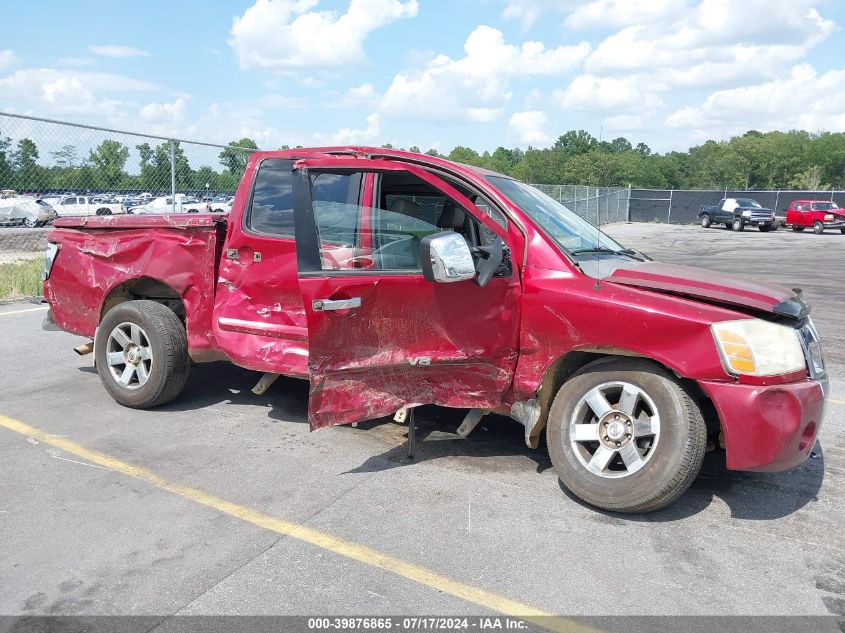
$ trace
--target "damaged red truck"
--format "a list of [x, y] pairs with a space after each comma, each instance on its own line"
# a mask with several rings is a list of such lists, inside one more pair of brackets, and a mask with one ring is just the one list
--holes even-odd
[[801, 293], [654, 261], [623, 246], [536, 189], [502, 175], [436, 158], [391, 150], [355, 147], [253, 153], [228, 216], [212, 215], [61, 218], [50, 235], [43, 294], [50, 307], [45, 324], [92, 339], [95, 363], [104, 387], [117, 402], [130, 407], [153, 408], [180, 395], [191, 363], [225, 359], [250, 370], [311, 380], [308, 415], [311, 428], [373, 419], [425, 404], [471, 409], [467, 420], [488, 412], [507, 414], [525, 426], [525, 442], [535, 449], [545, 428], [551, 459], [564, 486], [589, 504], [615, 511], [651, 511], [677, 500], [698, 474], [707, 447], [724, 446], [728, 469], [775, 472], [800, 465], [813, 447], [825, 410], [827, 377], [817, 334]]

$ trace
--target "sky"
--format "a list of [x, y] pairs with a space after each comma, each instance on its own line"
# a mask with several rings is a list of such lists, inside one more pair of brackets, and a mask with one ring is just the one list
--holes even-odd
[[723, 139], [752, 130], [845, 131], [845, 3], [831, 0], [389, 0], [126, 1], [42, 0], [36, 3], [10, 3], [4, 10], [6, 27], [0, 45], [0, 111], [218, 143], [251, 136], [263, 150], [296, 145], [390, 144], [447, 152], [458, 144], [491, 151], [497, 147], [546, 147], [568, 129], [584, 129], [605, 141], [622, 136], [658, 151], [685, 150], [708, 139]]

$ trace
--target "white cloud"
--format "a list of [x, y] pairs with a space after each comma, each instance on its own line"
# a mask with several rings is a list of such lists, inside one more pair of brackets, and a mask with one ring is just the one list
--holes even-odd
[[792, 68], [789, 77], [752, 86], [716, 91], [709, 95], [700, 106], [686, 106], [679, 108], [664, 121], [668, 127], [686, 129], [694, 132], [707, 131], [712, 135], [726, 136], [744, 132], [751, 128], [763, 131], [792, 129], [821, 130], [845, 130], [845, 110], [840, 106], [845, 100], [845, 69], [832, 70], [820, 75], [808, 64], [801, 64]]
[[21, 61], [16, 55], [13, 50], [9, 49], [0, 50], [0, 69], [8, 68], [17, 64]]
[[154, 125], [174, 126], [183, 120], [187, 104], [185, 97], [178, 97], [175, 101], [162, 103], [156, 102], [151, 102], [145, 105], [140, 109], [139, 114], [140, 118], [145, 122]]
[[578, 6], [564, 21], [565, 26], [572, 29], [606, 29], [646, 23], [674, 21], [687, 7], [687, 0], [649, 0], [645, 2], [633, 2], [629, 0], [595, 0]]
[[86, 71], [71, 69], [20, 69], [5, 77], [0, 78], [0, 91], [7, 105], [14, 110], [46, 115], [90, 114], [101, 121], [115, 114], [121, 101], [126, 99], [129, 93], [141, 93], [159, 90], [158, 86], [153, 83], [117, 74]]
[[381, 99], [381, 95], [371, 83], [365, 83], [360, 85], [351, 87], [344, 93], [340, 95], [333, 93], [328, 94], [323, 102], [328, 107], [334, 109], [365, 108], [370, 109], [375, 108]]
[[[837, 26], [833, 21], [824, 19], [811, 5], [814, 0], [746, 0], [739, 2], [724, 0], [704, 0], [696, 6], [684, 12], [682, 18], [675, 21], [627, 26], [602, 41], [586, 61], [585, 68], [589, 74], [625, 76], [636, 73], [648, 76], [651, 81], [679, 87], [735, 86], [780, 74], [783, 68], [802, 59], [813, 48], [830, 36]], [[650, 6], [647, 2], [635, 6]]]
[[508, 0], [501, 16], [507, 20], [515, 19], [520, 21], [524, 29], [530, 28], [537, 20], [542, 13], [548, 10], [564, 11], [579, 6], [578, 0]]
[[545, 145], [550, 142], [551, 137], [545, 130], [547, 123], [547, 116], [541, 111], [529, 111], [517, 112], [512, 115], [509, 121], [509, 126], [515, 133], [520, 145]]
[[611, 111], [615, 112], [659, 108], [664, 104], [661, 99], [653, 90], [653, 86], [644, 86], [640, 79], [635, 76], [622, 78], [579, 75], [565, 89], [554, 91], [554, 97], [561, 107], [572, 110], [597, 111]]
[[510, 84], [513, 80], [537, 76], [555, 76], [565, 74], [580, 64], [590, 51], [590, 44], [565, 45], [555, 48], [546, 48], [542, 42], [528, 41], [518, 46], [505, 43], [502, 31], [483, 25], [476, 28], [468, 37], [464, 45], [465, 57], [455, 60], [445, 55], [438, 55], [419, 71], [408, 71], [397, 74], [385, 94], [382, 103], [383, 112], [392, 115], [431, 120], [463, 119], [478, 122], [488, 122], [497, 119], [511, 98]]
[[414, 17], [418, 10], [418, 0], [350, 0], [347, 11], [342, 14], [335, 11], [311, 11], [317, 7], [319, 0], [257, 0], [242, 16], [234, 18], [229, 45], [233, 48], [242, 68], [261, 68], [287, 71], [305, 68], [338, 68], [361, 63], [366, 59], [363, 44], [370, 32], [403, 18]]
[[92, 45], [88, 48], [94, 53], [101, 56], [113, 58], [123, 58], [143, 56], [150, 56], [150, 53], [144, 50], [132, 47], [119, 45]]
[[319, 133], [312, 136], [316, 144], [339, 145], [376, 144], [381, 131], [379, 113], [372, 113], [366, 119], [367, 125], [365, 129], [343, 128], [332, 134], [328, 135]]

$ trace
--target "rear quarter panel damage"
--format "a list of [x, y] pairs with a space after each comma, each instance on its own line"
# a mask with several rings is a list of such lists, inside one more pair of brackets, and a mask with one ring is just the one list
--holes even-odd
[[100, 320], [104, 302], [110, 292], [122, 284], [146, 277], [163, 282], [181, 296], [184, 303], [189, 349], [200, 354], [215, 347], [212, 329], [212, 313], [214, 289], [214, 275], [222, 239], [222, 226], [210, 223], [202, 226], [180, 227], [152, 226], [141, 232], [135, 228], [93, 228], [81, 230], [69, 227], [60, 227], [51, 232], [49, 241], [61, 244], [50, 278], [44, 284], [45, 299], [50, 302], [55, 322], [64, 330], [92, 338]]

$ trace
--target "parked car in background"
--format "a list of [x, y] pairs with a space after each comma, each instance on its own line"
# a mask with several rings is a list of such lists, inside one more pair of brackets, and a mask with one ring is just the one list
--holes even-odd
[[87, 196], [70, 196], [62, 199], [56, 204], [52, 205], [58, 215], [62, 217], [77, 216], [99, 216], [124, 214], [126, 210], [122, 204], [114, 202], [95, 202], [95, 199]]
[[808, 200], [793, 200], [787, 209], [786, 218], [786, 224], [791, 227], [793, 231], [800, 232], [811, 226], [815, 234], [821, 234], [828, 229], [837, 229], [845, 235], [845, 209], [841, 209], [836, 202], [830, 201]]
[[735, 231], [741, 231], [747, 226], [754, 226], [763, 232], [777, 230], [779, 224], [772, 209], [765, 208], [756, 200], [749, 198], [724, 198], [716, 205], [701, 205], [698, 215], [700, 225], [704, 228], [708, 228], [714, 224], [722, 224]]
[[584, 501], [611, 511], [653, 511], [676, 500], [696, 477], [708, 446], [724, 446], [728, 470], [782, 471], [802, 464], [814, 446], [829, 391], [819, 340], [800, 290], [758, 284], [726, 274], [657, 262], [620, 244], [543, 192], [508, 176], [430, 156], [380, 148], [338, 147], [252, 153], [227, 220], [213, 214], [56, 220], [45, 260], [44, 300], [51, 306], [44, 325], [94, 339], [88, 345], [105, 390], [120, 404], [145, 410], [174, 400], [185, 386], [191, 362], [226, 360], [256, 372], [310, 379], [309, 422], [312, 429], [393, 415], [427, 403], [472, 410], [462, 426], [470, 427], [490, 411], [509, 415], [523, 426], [525, 444], [537, 449], [544, 429], [552, 462], [563, 485]]
[[217, 197], [209, 203], [208, 202], [209, 210], [215, 213], [228, 213], [232, 210], [233, 197], [224, 198], [226, 197]]
[[54, 209], [31, 196], [19, 196], [15, 190], [0, 190], [0, 225], [21, 225], [31, 228], [47, 225], [57, 217]]
[[138, 206], [132, 207], [129, 213], [136, 214], [158, 214], [181, 213], [203, 213], [211, 211], [208, 204], [202, 202], [195, 198], [182, 194], [176, 194], [174, 205], [172, 196], [164, 196], [156, 198], [149, 203]]

